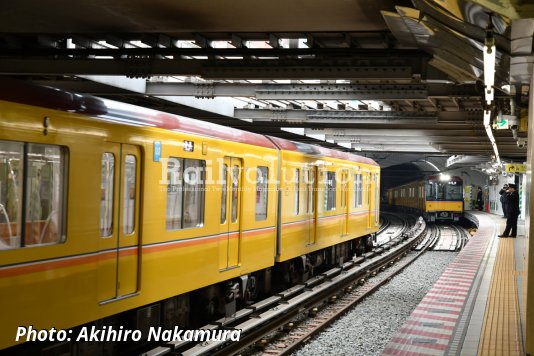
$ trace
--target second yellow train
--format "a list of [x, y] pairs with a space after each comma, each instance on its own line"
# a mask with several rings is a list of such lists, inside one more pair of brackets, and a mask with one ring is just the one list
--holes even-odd
[[426, 220], [431, 222], [438, 221], [458, 221], [463, 215], [464, 206], [463, 197], [463, 182], [461, 177], [443, 174], [429, 176], [424, 179], [406, 184], [393, 188], [387, 189], [388, 201], [389, 207], [399, 208], [415, 212], [421, 214]]

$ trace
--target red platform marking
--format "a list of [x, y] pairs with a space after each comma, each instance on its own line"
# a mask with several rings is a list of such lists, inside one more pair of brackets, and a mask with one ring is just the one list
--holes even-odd
[[[396, 336], [392, 338], [388, 346], [384, 349], [383, 353], [389, 355], [443, 355], [448, 348], [465, 302], [472, 287], [488, 245], [496, 233], [493, 227], [494, 225], [489, 217], [482, 214], [479, 218], [480, 227], [476, 237], [471, 239], [464, 249], [447, 268], [403, 325]], [[426, 343], [424, 338], [418, 343], [414, 343], [410, 336], [418, 337], [427, 337], [441, 340], [441, 345], [435, 342], [439, 340], [430, 340]], [[438, 332], [446, 330], [451, 331], [451, 335]], [[440, 322], [449, 324], [440, 326]], [[434, 327], [437, 332], [431, 332]], [[425, 354], [424, 349], [430, 350]], [[444, 340], [447, 344], [443, 344]]]

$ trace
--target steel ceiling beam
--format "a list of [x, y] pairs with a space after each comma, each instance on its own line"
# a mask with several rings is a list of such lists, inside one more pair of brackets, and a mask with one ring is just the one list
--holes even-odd
[[130, 58], [139, 57], [165, 56], [184, 57], [204, 57], [208, 56], [227, 57], [247, 57], [268, 58], [299, 57], [303, 58], [311, 56], [332, 57], [356, 58], [370, 60], [374, 59], [389, 60], [401, 60], [405, 62], [410, 59], [430, 58], [426, 52], [416, 49], [375, 49], [353, 48], [251, 48], [244, 47], [236, 48], [214, 48], [209, 46], [198, 48], [170, 47], [130, 48], [91, 48], [88, 42], [81, 45], [87, 48], [28, 47], [24, 48], [10, 47], [2, 49], [2, 56], [17, 57], [52, 57], [61, 56], [86, 57], [90, 56], [103, 57], [126, 57]]
[[[369, 129], [361, 128], [363, 129], [341, 128], [326, 128], [322, 129], [310, 128], [304, 128], [304, 134], [320, 134], [331, 135], [334, 137], [353, 137], [372, 136], [376, 135], [392, 137], [407, 137], [414, 136], [418, 137], [427, 135], [434, 136], [471, 136], [477, 134], [475, 130], [470, 129], [456, 130], [446, 130], [432, 129], [428, 130], [416, 129]], [[485, 134], [481, 129], [480, 134]]]
[[157, 59], [137, 58], [129, 60], [115, 59], [50, 59], [28, 58], [2, 58], [0, 62], [0, 74], [19, 75], [124, 75], [135, 78], [146, 78], [152, 76], [178, 75], [185, 76], [201, 76], [207, 79], [225, 79], [229, 80], [258, 79], [389, 79], [411, 79], [413, 74], [420, 73], [422, 69], [407, 65], [393, 66], [387, 64], [371, 66], [354, 64], [341, 59], [323, 60], [297, 60], [289, 61], [273, 59], [269, 60], [260, 59], [251, 61], [241, 59], [227, 60], [195, 59]]
[[[488, 140], [487, 136], [414, 136], [406, 136], [408, 137], [377, 135], [373, 136], [351, 136], [347, 137], [331, 135], [325, 135], [325, 140], [332, 140], [336, 142], [365, 143], [383, 142], [384, 143], [427, 143], [468, 142], [476, 143], [489, 141]], [[514, 140], [510, 137], [510, 141]]]
[[337, 100], [341, 99], [350, 100], [428, 100], [428, 97], [445, 97], [480, 98], [484, 91], [473, 84], [459, 86], [450, 84], [436, 84], [432, 83], [426, 84], [269, 84], [235, 83], [188, 83], [148, 82], [146, 91], [147, 95], [165, 96], [170, 95], [204, 97], [210, 98], [219, 96], [232, 97], [252, 97], [262, 100], [287, 100], [291, 99], [304, 100]]
[[270, 121], [284, 123], [315, 123], [338, 124], [356, 124], [360, 123], [379, 124], [402, 124], [425, 123], [464, 123], [471, 124], [478, 121], [482, 122], [482, 111], [419, 111], [373, 111], [317, 110], [279, 109], [234, 109], [234, 115], [236, 118], [253, 120], [255, 122], [268, 122]]
[[392, 145], [384, 144], [351, 144], [352, 148], [358, 151], [389, 152], [414, 152], [435, 153], [439, 153], [439, 149], [436, 148], [430, 145], [421, 145], [408, 144], [404, 145], [390, 144]]

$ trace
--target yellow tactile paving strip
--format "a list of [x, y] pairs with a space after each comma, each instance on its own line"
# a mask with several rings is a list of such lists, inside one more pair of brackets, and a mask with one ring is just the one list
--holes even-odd
[[493, 355], [523, 355], [521, 339], [521, 332], [516, 279], [514, 244], [515, 239], [509, 238], [500, 238], [493, 273], [479, 346], [478, 355], [490, 356]]

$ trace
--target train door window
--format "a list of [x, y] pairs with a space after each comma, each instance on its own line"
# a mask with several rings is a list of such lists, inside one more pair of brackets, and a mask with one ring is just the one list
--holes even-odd
[[225, 164], [223, 164], [221, 172], [221, 210], [220, 223], [222, 224], [226, 223], [227, 207], [227, 176], [228, 166]]
[[239, 190], [240, 182], [239, 184], [240, 176], [240, 169], [238, 165], [234, 165], [232, 168], [232, 197], [231, 218], [231, 222], [233, 223], [237, 222], [238, 215], [238, 211], [239, 207], [238, 208], [239, 196]]
[[365, 175], [363, 179], [364, 179], [364, 183], [363, 194], [364, 198], [363, 199], [363, 205], [368, 206], [370, 202], [370, 177], [367, 175]]
[[255, 211], [256, 221], [265, 220], [267, 219], [268, 195], [268, 167], [257, 166], [256, 193], [256, 209]]
[[100, 216], [100, 237], [108, 237], [112, 235], [113, 225], [113, 214], [114, 192], [114, 174], [115, 158], [113, 153], [106, 152], [102, 154], [101, 171], [101, 187]]
[[295, 174], [295, 199], [294, 203], [295, 209], [295, 215], [299, 215], [300, 208], [299, 204], [300, 192], [300, 170], [298, 169], [296, 169]]
[[131, 234], [134, 232], [135, 220], [136, 188], [137, 158], [133, 155], [126, 155], [124, 163], [124, 181], [123, 204], [123, 230], [124, 234]]
[[313, 169], [311, 169], [306, 172], [308, 172], [308, 176], [306, 184], [307, 184], [307, 213], [311, 213], [310, 214], [314, 213], [315, 198], [314, 189], [315, 191], [314, 185], [315, 187], [315, 174]]
[[22, 190], [23, 184], [22, 180], [23, 162], [23, 151], [24, 147], [23, 143], [15, 142], [0, 141], [0, 249], [16, 248], [21, 246], [21, 227], [22, 205]]
[[354, 207], [357, 208], [362, 206], [362, 178], [361, 174], [355, 174], [354, 177]]
[[183, 175], [184, 181], [183, 207], [182, 228], [199, 227], [203, 225], [204, 217], [204, 179], [203, 175], [205, 170], [204, 167], [204, 161], [189, 159], [184, 159], [184, 171]]
[[334, 172], [326, 172], [325, 203], [325, 210], [328, 211], [335, 210], [336, 208], [336, 173]]
[[61, 147], [57, 146], [34, 144], [27, 144], [27, 160], [25, 210], [26, 219], [24, 245], [38, 245], [52, 243], [59, 243], [64, 241], [63, 214], [65, 203], [64, 199], [65, 183], [65, 150]]
[[168, 182], [167, 191], [167, 195], [166, 228], [169, 230], [181, 229], [182, 211], [182, 188], [183, 160], [178, 158], [170, 157], [167, 164], [167, 178]]
[[348, 175], [347, 173], [346, 175], [344, 171], [341, 176], [341, 184], [340, 182], [341, 188], [341, 196], [340, 203], [342, 208], [344, 208], [348, 205], [346, 203], [347, 198], [346, 193], [347, 195], [348, 185]]

